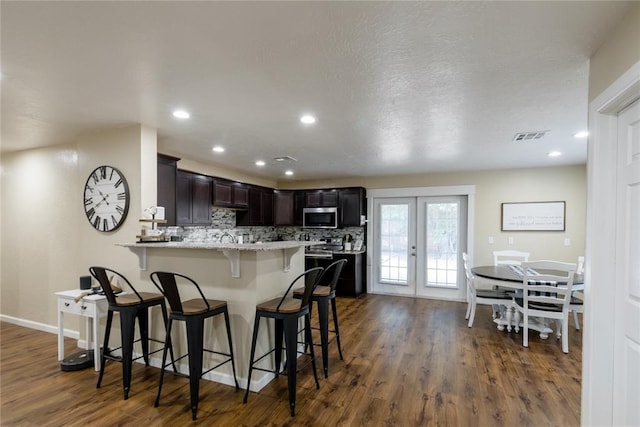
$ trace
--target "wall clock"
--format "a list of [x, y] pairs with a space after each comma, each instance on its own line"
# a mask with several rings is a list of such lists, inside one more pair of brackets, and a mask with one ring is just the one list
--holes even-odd
[[128, 184], [124, 176], [117, 168], [110, 166], [101, 166], [92, 171], [86, 182], [84, 190], [84, 208], [87, 218], [92, 226], [97, 230], [103, 232], [114, 231], [122, 225], [127, 215], [129, 208], [130, 196]]

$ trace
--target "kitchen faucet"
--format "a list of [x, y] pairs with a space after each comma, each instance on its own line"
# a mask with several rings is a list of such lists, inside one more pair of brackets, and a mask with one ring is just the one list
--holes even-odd
[[231, 239], [231, 243], [236, 243], [236, 237], [231, 234], [225, 231], [220, 237], [219, 242], [221, 242], [222, 243], [225, 236], [227, 236]]

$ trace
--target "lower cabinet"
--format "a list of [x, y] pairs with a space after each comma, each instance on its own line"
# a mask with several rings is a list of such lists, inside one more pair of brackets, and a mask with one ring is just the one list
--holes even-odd
[[365, 270], [364, 253], [358, 253], [356, 254], [348, 253], [342, 254], [334, 254], [332, 259], [308, 257], [305, 260], [305, 268], [321, 267], [325, 268], [335, 261], [342, 259], [348, 260], [343, 269], [336, 287], [336, 295], [340, 296], [357, 297], [365, 292]]

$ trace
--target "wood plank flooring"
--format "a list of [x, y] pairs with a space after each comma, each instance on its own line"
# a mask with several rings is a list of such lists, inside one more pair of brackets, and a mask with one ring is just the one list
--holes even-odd
[[[545, 341], [532, 332], [528, 349], [521, 346], [522, 334], [499, 332], [491, 321], [489, 306], [479, 306], [473, 328], [467, 328], [464, 316], [467, 304], [376, 295], [367, 295], [359, 299], [338, 298], [338, 305], [344, 360], [340, 362], [334, 342], [329, 350], [329, 379], [323, 379], [319, 359], [320, 390], [316, 390], [308, 363], [298, 375], [297, 411], [294, 419], [289, 415], [286, 376], [281, 376], [257, 393], [251, 393], [247, 404], [242, 404], [243, 390], [203, 380], [201, 384], [198, 420], [193, 424], [237, 426], [577, 426], [580, 422], [581, 364], [581, 333], [570, 324], [570, 354], [562, 354], [560, 341], [553, 337]], [[108, 364], [101, 389], [96, 389], [97, 373], [91, 369], [73, 372], [61, 372], [57, 360], [57, 336], [2, 322], [0, 329], [0, 426], [42, 426], [185, 425], [191, 423], [188, 380], [166, 374], [161, 407], [153, 408], [158, 381], [159, 369], [135, 363], [130, 396], [127, 401], [122, 400], [121, 366], [114, 363]], [[75, 340], [66, 339], [67, 355], [77, 350]]]

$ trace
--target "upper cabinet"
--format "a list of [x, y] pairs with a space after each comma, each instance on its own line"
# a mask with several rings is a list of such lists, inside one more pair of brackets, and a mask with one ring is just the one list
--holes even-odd
[[338, 190], [339, 210], [339, 227], [359, 226], [363, 226], [365, 225], [364, 221], [366, 209], [365, 189], [361, 187], [356, 187], [352, 188], [344, 188]]
[[274, 190], [269, 188], [256, 186], [249, 186], [249, 201], [248, 210], [244, 211], [238, 211], [236, 214], [236, 225], [241, 226], [269, 226], [274, 225]]
[[302, 208], [304, 207], [305, 191], [283, 190], [274, 190], [274, 225], [279, 226], [302, 226], [303, 219]]
[[247, 208], [249, 205], [249, 186], [245, 184], [230, 181], [218, 178], [213, 178], [213, 206], [217, 207], [238, 208]]
[[211, 218], [211, 210], [212, 178], [208, 176], [193, 173], [188, 171], [178, 170], [176, 182], [176, 225], [210, 225], [212, 221]]
[[305, 207], [338, 207], [338, 191], [334, 189], [323, 189], [319, 190], [305, 190]]
[[168, 226], [172, 226], [176, 225], [176, 195], [177, 163], [179, 159], [174, 157], [161, 154], [158, 154], [157, 159], [157, 205], [165, 208], [165, 218]]

